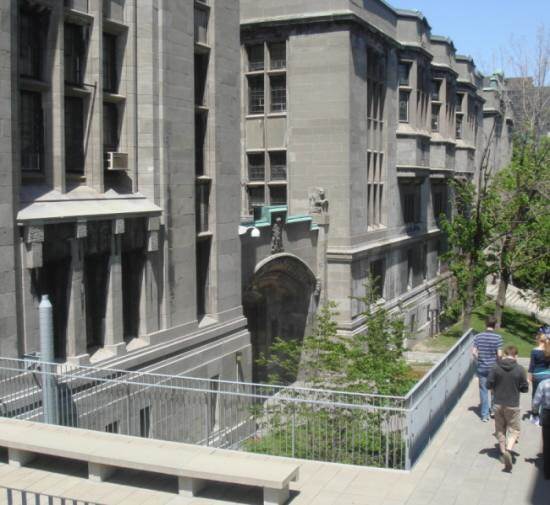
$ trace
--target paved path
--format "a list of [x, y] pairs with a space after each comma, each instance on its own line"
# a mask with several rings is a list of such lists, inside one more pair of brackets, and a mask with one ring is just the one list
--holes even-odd
[[[481, 423], [473, 409], [477, 402], [477, 385], [474, 381], [437, 435], [412, 472], [388, 471], [314, 462], [302, 462], [299, 482], [291, 484], [293, 491], [292, 505], [550, 505], [550, 482], [542, 480], [540, 471], [536, 468], [537, 456], [540, 451], [540, 429], [523, 420], [521, 440], [517, 448], [517, 461], [512, 474], [504, 473], [498, 458], [492, 423]], [[259, 504], [262, 500], [258, 489], [218, 486], [209, 487], [196, 499], [186, 499], [175, 496], [175, 482], [162, 478], [146, 479], [141, 475], [126, 472], [122, 475], [115, 475], [114, 480], [106, 483], [92, 483], [83, 478], [85, 469], [71, 468], [72, 476], [63, 475], [50, 463], [36, 463], [31, 468], [15, 469], [0, 463], [0, 484], [95, 501], [107, 505], [159, 504], [188, 505]], [[522, 406], [525, 410], [529, 407], [529, 395], [523, 395]], [[145, 489], [138, 487], [145, 485], [155, 489]]]

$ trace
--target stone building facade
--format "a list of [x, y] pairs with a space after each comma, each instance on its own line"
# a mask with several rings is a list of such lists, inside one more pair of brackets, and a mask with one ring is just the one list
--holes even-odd
[[[317, 249], [316, 261], [300, 256], [320, 282], [322, 298], [337, 302], [340, 333], [351, 334], [365, 330], [359, 300], [369, 276], [377, 277], [381, 298], [387, 307], [402, 310], [411, 338], [437, 332], [440, 303], [437, 287], [447, 274], [439, 258], [446, 246], [438, 224], [441, 214], [450, 215], [452, 194], [449, 181], [456, 177], [473, 178], [490, 135], [489, 121], [511, 124], [505, 102], [494, 108], [491, 103], [499, 93], [495, 86], [487, 89], [471, 58], [457, 54], [452, 40], [432, 34], [430, 25], [420, 12], [395, 9], [381, 0], [305, 0], [289, 2], [274, 0], [241, 0], [242, 86], [242, 219], [252, 224], [258, 220], [258, 208], [278, 206], [290, 224], [296, 216], [312, 215], [310, 200], [321, 187], [329, 209], [320, 229], [324, 246]], [[501, 167], [510, 157], [509, 130], [499, 127], [490, 139], [493, 164]], [[271, 333], [268, 320], [259, 333]], [[253, 343], [256, 331], [251, 327]]]
[[330, 299], [338, 304], [340, 332], [350, 335], [365, 329], [359, 301], [369, 274], [377, 278], [381, 297], [388, 307], [402, 309], [412, 337], [436, 331], [440, 307], [437, 287], [447, 274], [438, 257], [446, 245], [438, 225], [439, 215], [451, 213], [451, 178], [474, 177], [487, 143], [491, 141], [491, 162], [497, 169], [510, 157], [510, 120], [499, 76], [484, 80], [470, 58], [458, 55], [451, 40], [433, 35], [426, 19], [418, 12], [397, 10], [380, 0], [2, 0], [0, 8], [0, 355], [21, 357], [39, 351], [38, 302], [44, 293], [53, 301], [56, 359], [62, 362], [103, 365], [234, 380], [263, 379], [262, 371], [254, 369], [254, 360], [277, 336], [301, 338], [310, 328], [319, 305]]
[[38, 302], [46, 293], [54, 304], [55, 358], [62, 362], [136, 368], [228, 379], [250, 379], [250, 340], [241, 306], [240, 241], [238, 233], [240, 204], [239, 181], [239, 91], [239, 0], [195, 0], [172, 2], [157, 0], [7, 0], [0, 2], [1, 46], [0, 172], [1, 176], [0, 355], [21, 357], [39, 351]]

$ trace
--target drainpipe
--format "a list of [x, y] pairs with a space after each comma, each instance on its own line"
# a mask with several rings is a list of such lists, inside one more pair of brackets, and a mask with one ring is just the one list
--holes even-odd
[[52, 305], [47, 295], [43, 295], [39, 307], [40, 339], [40, 356], [42, 372], [42, 392], [43, 422], [49, 424], [57, 424], [57, 413], [56, 390], [55, 379], [53, 375], [54, 348], [53, 329], [53, 310]]

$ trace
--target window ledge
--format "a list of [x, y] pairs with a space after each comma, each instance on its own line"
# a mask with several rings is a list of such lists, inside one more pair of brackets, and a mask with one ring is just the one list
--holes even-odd
[[90, 96], [91, 92], [89, 89], [80, 86], [69, 84], [65, 84], [65, 94], [69, 96], [81, 97], [85, 98]]
[[19, 85], [20, 89], [32, 91], [36, 91], [40, 92], [50, 90], [50, 84], [44, 81], [36, 79], [25, 77], [19, 77]]
[[197, 233], [197, 237], [199, 240], [202, 239], [207, 239], [212, 237], [213, 235], [214, 234], [210, 231], [205, 231]]
[[69, 8], [65, 8], [65, 20], [73, 22], [76, 24], [85, 25], [90, 25], [94, 22], [94, 17], [86, 12], [75, 9]]
[[209, 176], [205, 175], [201, 175], [196, 177], [196, 181], [197, 183], [208, 184], [212, 182], [212, 178]]
[[211, 46], [208, 44], [201, 42], [199, 42], [195, 41], [194, 45], [195, 51], [196, 53], [201, 54], [209, 54], [211, 50]]
[[282, 186], [287, 185], [287, 180], [271, 180], [267, 183], [270, 185], [277, 186]]
[[126, 101], [126, 96], [115, 93], [112, 93], [104, 90], [103, 94], [103, 98], [105, 102], [114, 103], [122, 103]]
[[266, 114], [262, 113], [250, 113], [245, 116], [246, 119], [257, 119], [264, 118]]
[[259, 180], [261, 181], [248, 181], [246, 184], [249, 186], [261, 186], [265, 185], [265, 181], [263, 180]]
[[245, 75], [248, 76], [260, 76], [264, 74], [264, 69], [260, 70], [249, 70], [245, 71]]
[[128, 25], [110, 18], [103, 18], [103, 30], [108, 33], [115, 35], [119, 35], [127, 32], [129, 28]]
[[195, 105], [195, 111], [202, 114], [207, 114], [209, 111], [209, 107], [208, 107], [204, 105]]
[[269, 112], [267, 115], [267, 117], [271, 117], [275, 118], [280, 117], [285, 117], [287, 116], [287, 112], [285, 111], [283, 112]]
[[283, 75], [287, 73], [286, 66], [285, 68], [279, 69], [270, 69], [266, 70], [267, 74], [270, 75]]

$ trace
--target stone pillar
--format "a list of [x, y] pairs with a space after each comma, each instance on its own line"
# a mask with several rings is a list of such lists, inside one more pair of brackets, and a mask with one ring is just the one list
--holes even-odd
[[105, 324], [104, 348], [116, 355], [124, 354], [126, 350], [124, 339], [123, 316], [122, 270], [121, 255], [121, 236], [124, 232], [125, 227], [123, 219], [117, 219], [112, 222], [111, 248], [109, 265]]
[[44, 230], [43, 225], [29, 225], [24, 228], [23, 238], [21, 242], [21, 254], [23, 266], [21, 270], [21, 286], [24, 335], [24, 343], [23, 348], [24, 352], [29, 353], [38, 350], [38, 305], [36, 295], [40, 295], [40, 292], [33, 295], [32, 288], [32, 278], [43, 265], [43, 252]]
[[159, 244], [160, 217], [147, 218], [146, 249], [141, 284], [139, 322], [139, 336], [144, 337], [147, 341], [147, 335], [160, 329], [159, 298], [159, 276], [155, 274], [158, 272]]
[[79, 364], [89, 361], [89, 356], [87, 352], [86, 302], [86, 296], [84, 280], [84, 242], [87, 232], [85, 223], [83, 224], [77, 224], [76, 238], [70, 238], [71, 256], [69, 279], [67, 328], [66, 337], [66, 353], [67, 361]]

